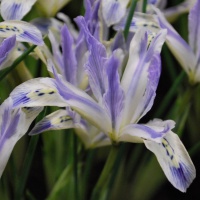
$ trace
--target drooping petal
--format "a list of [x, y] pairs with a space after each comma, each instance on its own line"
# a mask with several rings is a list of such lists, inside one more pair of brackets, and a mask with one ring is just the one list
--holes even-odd
[[0, 49], [0, 70], [4, 69], [4, 68], [9, 66], [12, 54], [13, 51], [16, 44], [16, 36], [11, 36], [13, 37], [10, 37], [6, 39], [5, 38], [1, 44]]
[[13, 103], [11, 98], [7, 98], [0, 107], [0, 176], [1, 176], [4, 170], [11, 153], [17, 141], [25, 134], [29, 127], [32, 122], [36, 117], [42, 110], [42, 108], [40, 107], [34, 108], [28, 109], [30, 108], [25, 108], [21, 109], [21, 108], [16, 109], [12, 109], [12, 103]]
[[195, 66], [196, 66], [196, 59], [194, 54], [191, 48], [181, 37], [175, 30], [166, 20], [162, 14], [158, 9], [154, 8], [158, 16], [158, 22], [161, 28], [167, 29], [167, 34], [166, 41], [168, 46], [174, 55], [191, 79], [193, 79]]
[[173, 186], [183, 192], [186, 192], [186, 190], [192, 182], [196, 175], [196, 171], [194, 166], [185, 148], [177, 135], [170, 131], [171, 132], [167, 133], [159, 143], [153, 141], [145, 140], [144, 141], [146, 147], [156, 155], [157, 159], [163, 170], [166, 176]]
[[119, 141], [131, 142], [135, 143], [136, 142], [143, 142], [143, 140], [149, 140], [157, 142], [160, 142], [165, 134], [169, 132], [172, 128], [173, 129], [175, 124], [174, 121], [170, 120], [162, 121], [159, 120], [159, 121], [153, 123], [151, 122], [147, 124], [141, 125], [143, 124], [130, 124], [124, 127], [121, 132], [121, 137], [120, 135]]
[[86, 68], [89, 78], [90, 87], [91, 87], [93, 93], [97, 100], [101, 102], [102, 101], [102, 97], [105, 92], [106, 88], [105, 73], [105, 63], [107, 55], [106, 54], [106, 50], [104, 46], [95, 38], [91, 35], [88, 29], [85, 21], [83, 17], [78, 17], [77, 16], [76, 21], [82, 31], [84, 32], [86, 39], [89, 51], [89, 58], [87, 63], [86, 64]]
[[102, 0], [102, 11], [104, 19], [108, 27], [119, 22], [124, 16], [126, 12], [126, 8], [128, 3], [129, 3], [129, 0]]
[[34, 26], [32, 24], [22, 21], [18, 21], [12, 20], [14, 21], [5, 21], [0, 23], [0, 37], [6, 38], [11, 36], [16, 35], [16, 40], [19, 41], [24, 42], [28, 42], [32, 43], [36, 45], [43, 45], [43, 41], [41, 32]]
[[189, 23], [188, 21], [189, 29], [189, 43], [192, 49], [196, 56], [197, 62], [199, 61], [200, 57], [200, 37], [199, 39], [200, 31], [200, 22], [199, 24], [200, 18], [200, 1], [198, 0], [195, 4], [193, 8], [191, 10], [189, 14], [189, 19], [188, 17]]
[[[150, 32], [154, 32], [156, 33], [160, 30], [159, 26], [156, 21], [154, 17], [154, 15], [150, 14], [143, 13], [137, 12], [135, 12], [130, 25], [129, 32], [135, 32], [142, 27], [146, 29], [146, 31]], [[126, 23], [128, 15], [125, 16], [119, 23], [114, 26], [114, 29], [117, 30], [124, 30]]]
[[1, 3], [1, 14], [4, 20], [20, 20], [29, 12], [33, 5], [36, 1], [37, 0], [2, 0]]
[[27, 107], [46, 106], [56, 106], [65, 107], [66, 103], [63, 98], [59, 95], [58, 91], [55, 85], [55, 80], [50, 78], [37, 78], [25, 82], [18, 86], [12, 91], [10, 95], [13, 100], [13, 103], [14, 107]]
[[[124, 93], [120, 85], [120, 79], [118, 71], [118, 69], [120, 62], [115, 56], [114, 54], [113, 54], [106, 64], [106, 72], [108, 79], [108, 87], [106, 92], [103, 98], [104, 100], [104, 105], [109, 114], [110, 117], [112, 121], [112, 129], [113, 127], [112, 135], [113, 133], [117, 133], [119, 132], [121, 117], [122, 119], [122, 113], [124, 106]], [[110, 136], [114, 141], [115, 137], [114, 135], [113, 135], [111, 136]]]
[[30, 135], [34, 135], [50, 130], [59, 130], [64, 129], [75, 128], [76, 127], [76, 123], [80, 123], [80, 116], [74, 112], [69, 108], [68, 109], [62, 110], [61, 109], [54, 112], [47, 116], [35, 125], [34, 127], [29, 134]]
[[73, 38], [70, 33], [66, 25], [65, 24], [61, 30], [61, 40], [62, 48], [63, 56], [62, 54], [63, 62], [63, 76], [67, 78], [65, 79], [72, 84], [76, 85], [76, 79], [77, 63], [73, 47], [74, 43]]
[[[58, 75], [54, 67], [54, 75], [56, 79], [56, 86], [58, 90], [60, 95], [64, 98], [67, 104], [84, 118], [86, 119], [92, 124], [104, 132], [107, 133], [112, 131], [111, 122], [111, 121], [108, 115], [103, 108], [88, 95], [88, 94], [74, 86], [68, 82], [64, 81], [65, 80], [61, 77], [63, 76]], [[49, 65], [53, 66], [51, 61]], [[104, 124], [103, 126], [101, 125]]]
[[[141, 100], [144, 98], [149, 98], [151, 95], [151, 100], [149, 105], [151, 105], [155, 95], [154, 94], [155, 90], [156, 90], [160, 72], [160, 68], [159, 63], [157, 65], [157, 56], [160, 54], [161, 48], [164, 42], [166, 34], [166, 31], [163, 30], [159, 32], [153, 40], [148, 49], [148, 36], [146, 32], [142, 29], [138, 30], [131, 42], [129, 53], [129, 59], [123, 75], [121, 83], [122, 87], [125, 92], [126, 99], [125, 102], [125, 111], [123, 117], [123, 124], [135, 123], [139, 120], [140, 116], [142, 110], [146, 112], [151, 108], [147, 103], [147, 99]], [[150, 86], [152, 91], [150, 96], [146, 94], [149, 92], [145, 90]], [[153, 74], [155, 79], [155, 83], [149, 79]], [[138, 106], [142, 106], [140, 112], [136, 112]], [[151, 85], [147, 85], [151, 82]]]

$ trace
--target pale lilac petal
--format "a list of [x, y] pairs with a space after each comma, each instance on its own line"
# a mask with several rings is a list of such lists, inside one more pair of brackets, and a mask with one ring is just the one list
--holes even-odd
[[70, 33], [66, 25], [64, 25], [61, 30], [61, 36], [62, 52], [63, 64], [64, 64], [63, 68], [63, 72], [64, 72], [62, 75], [67, 78], [65, 79], [72, 84], [74, 84], [76, 83], [76, 79], [77, 63], [73, 47], [74, 43], [73, 38]]
[[[54, 75], [56, 79], [56, 86], [58, 90], [60, 95], [64, 98], [67, 104], [84, 118], [86, 119], [92, 124], [97, 127], [101, 130], [106, 133], [111, 131], [112, 130], [111, 125], [111, 121], [108, 115], [103, 108], [88, 95], [88, 94], [74, 86], [68, 82], [64, 81], [64, 80], [61, 76], [56, 73], [54, 68]], [[52, 65], [52, 63], [49, 64]], [[104, 126], [101, 125], [104, 124]]]
[[25, 108], [21, 109], [21, 108], [16, 109], [12, 109], [12, 107], [13, 103], [11, 98], [7, 98], [0, 107], [0, 176], [2, 175], [11, 153], [14, 147], [17, 142], [27, 131], [29, 127], [32, 122], [42, 110], [42, 108], [40, 107], [29, 109], [30, 108]]
[[30, 23], [37, 27], [41, 32], [43, 35], [48, 34], [49, 29], [52, 24], [52, 20], [48, 18], [34, 18], [34, 19], [30, 21]]
[[148, 70], [148, 78], [147, 82], [146, 89], [135, 112], [133, 116], [132, 121], [137, 121], [141, 118], [146, 115], [146, 114], [151, 108], [153, 106], [154, 100], [156, 96], [156, 91], [158, 84], [160, 76], [161, 70], [161, 60], [160, 55], [156, 55], [154, 56], [153, 56], [150, 62], [150, 66]]
[[130, 0], [102, 0], [102, 11], [103, 17], [108, 27], [119, 22], [124, 16], [126, 12], [126, 8], [129, 1]]
[[[49, 32], [48, 36], [51, 43], [51, 44], [53, 55], [54, 60], [57, 65], [59, 69], [59, 71], [63, 76], [64, 74], [64, 67], [63, 58], [62, 54], [60, 50], [60, 43], [53, 33], [54, 32], [49, 31]], [[50, 59], [50, 56], [49, 58], [47, 54], [47, 59]], [[50, 69], [47, 70], [52, 72], [52, 70]], [[66, 78], [65, 75], [64, 77]]]
[[[35, 125], [34, 127], [29, 134], [30, 135], [34, 135], [50, 130], [60, 130], [64, 129], [75, 128], [76, 127], [76, 123], [80, 123], [80, 117], [76, 113], [72, 111], [68, 109], [62, 110], [58, 110], [54, 112], [47, 116]], [[79, 118], [79, 120], [76, 119]]]
[[46, 106], [58, 106], [62, 107], [66, 106], [66, 103], [64, 99], [60, 96], [56, 87], [55, 80], [51, 78], [37, 78], [25, 82], [18, 86], [12, 91], [10, 95], [13, 100], [13, 103], [14, 107], [27, 107]]
[[120, 135], [119, 141], [131, 142], [135, 143], [136, 142], [143, 142], [143, 140], [149, 140], [157, 142], [160, 142], [166, 133], [167, 133], [173, 128], [174, 128], [175, 123], [171, 120], [167, 120], [165, 121], [157, 121], [153, 123], [151, 122], [147, 124], [141, 125], [143, 124], [130, 124], [124, 127], [121, 132], [121, 137]]
[[[160, 29], [159, 26], [156, 21], [154, 17], [154, 15], [150, 14], [143, 13], [137, 12], [135, 12], [130, 25], [129, 32], [135, 32], [142, 27], [146, 29], [146, 31], [151, 32], [149, 31], [157, 33]], [[119, 23], [114, 26], [114, 29], [117, 30], [124, 30], [126, 23], [128, 15], [125, 16]]]
[[89, 58], [87, 63], [86, 64], [86, 68], [89, 78], [90, 87], [91, 87], [93, 93], [97, 100], [101, 101], [102, 99], [102, 97], [105, 92], [106, 85], [105, 80], [105, 63], [107, 55], [106, 54], [106, 50], [104, 46], [96, 39], [92, 36], [87, 28], [86, 22], [85, 21], [83, 17], [79, 17], [75, 19], [77, 20], [76, 21], [82, 31], [84, 32], [86, 39], [89, 51]]
[[196, 59], [194, 54], [191, 48], [181, 37], [175, 30], [166, 20], [162, 14], [159, 10], [155, 8], [154, 10], [155, 10], [158, 16], [158, 21], [161, 28], [167, 29], [167, 34], [166, 41], [168, 46], [176, 58], [189, 76], [189, 77], [193, 76], [195, 67], [196, 65]]
[[189, 20], [188, 24], [189, 26], [189, 43], [192, 49], [196, 56], [198, 61], [199, 61], [200, 57], [200, 36], [199, 38], [200, 32], [200, 1], [198, 0], [195, 4], [193, 8], [191, 10], [189, 14]]
[[88, 85], [88, 79], [87, 75], [83, 66], [84, 66], [88, 59], [88, 52], [87, 45], [85, 41], [84, 34], [82, 38], [81, 36], [77, 41], [75, 49], [75, 54], [77, 62], [77, 86], [82, 89], [85, 90], [85, 89]]
[[1, 14], [4, 20], [20, 20], [29, 12], [33, 5], [36, 1], [37, 0], [2, 0], [1, 3]]
[[16, 35], [16, 40], [19, 41], [24, 42], [28, 42], [32, 43], [36, 45], [43, 45], [43, 41], [41, 32], [34, 26], [32, 24], [22, 21], [16, 21], [12, 20], [14, 21], [5, 21], [0, 23], [0, 37], [6, 38], [11, 36]]
[[189, 187], [196, 175], [196, 171], [194, 166], [185, 148], [177, 135], [170, 131], [170, 132], [165, 135], [159, 143], [153, 142], [155, 141], [144, 140], [144, 142], [147, 148], [154, 153], [166, 176], [173, 186], [183, 192], [186, 192], [186, 189]]
[[176, 18], [182, 14], [189, 12], [192, 7], [196, 1], [197, 0], [186, 0], [183, 2], [178, 4], [178, 5], [172, 7], [166, 8], [168, 9], [163, 10], [163, 13], [169, 22], [171, 22], [175, 20]]
[[[135, 123], [141, 118], [141, 114], [147, 112], [151, 108], [153, 100], [155, 96], [154, 92], [156, 90], [160, 72], [160, 68], [158, 58], [159, 53], [160, 55], [161, 48], [165, 40], [166, 32], [164, 30], [159, 32], [148, 47], [148, 36], [146, 32], [141, 28], [135, 35], [131, 43], [130, 48], [129, 54], [130, 56], [121, 81], [122, 87], [125, 92], [125, 96], [126, 100], [125, 105], [125, 110], [123, 120], [123, 124]], [[154, 84], [153, 80], [151, 85], [147, 85], [152, 81], [149, 78], [153, 75], [156, 79]], [[151, 100], [148, 106], [147, 99]], [[148, 95], [149, 90], [151, 90], [151, 94]], [[149, 87], [148, 91], [145, 90]]]
[[11, 36], [13, 37], [10, 37], [6, 39], [5, 38], [1, 44], [0, 49], [0, 70], [4, 69], [4, 68], [9, 66], [9, 63], [11, 59], [12, 53], [16, 44], [16, 36]]
[[[110, 59], [108, 61], [106, 65], [106, 72], [108, 79], [108, 88], [104, 96], [104, 105], [112, 121], [112, 124], [113, 132], [117, 133], [119, 132], [121, 117], [122, 119], [122, 113], [124, 106], [124, 93], [120, 85], [120, 79], [118, 71], [118, 69], [120, 62], [113, 54]], [[114, 140], [114, 135], [113, 138]]]

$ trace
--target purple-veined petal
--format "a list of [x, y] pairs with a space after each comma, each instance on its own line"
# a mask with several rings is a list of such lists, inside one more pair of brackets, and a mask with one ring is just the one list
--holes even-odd
[[[115, 56], [114, 54], [113, 54], [106, 64], [106, 72], [108, 80], [108, 87], [104, 96], [103, 97], [103, 102], [106, 109], [112, 121], [112, 129], [113, 127], [112, 135], [113, 133], [117, 133], [119, 132], [120, 124], [122, 116], [122, 112], [124, 107], [124, 93], [120, 85], [120, 79], [118, 71], [119, 66], [120, 62]], [[114, 140], [115, 140], [115, 136], [113, 135], [109, 136]]]
[[88, 29], [85, 21], [83, 17], [78, 17], [77, 16], [76, 21], [82, 31], [84, 32], [86, 39], [89, 51], [89, 58], [87, 63], [86, 64], [86, 68], [87, 74], [88, 72], [90, 86], [94, 95], [98, 101], [102, 102], [102, 97], [105, 92], [106, 88], [105, 73], [105, 64], [107, 55], [106, 54], [106, 50], [104, 46], [96, 39], [91, 35]]
[[80, 123], [80, 116], [73, 111], [69, 108], [62, 110], [61, 109], [54, 112], [47, 116], [35, 125], [34, 127], [29, 134], [30, 135], [34, 135], [50, 130], [59, 130], [64, 129], [75, 128], [76, 127], [76, 123]]
[[[143, 13], [137, 12], [135, 12], [130, 25], [129, 32], [135, 32], [142, 27], [146, 29], [146, 31], [150, 32], [154, 32], [156, 33], [160, 30], [159, 26], [156, 21], [154, 17], [154, 15], [150, 14]], [[117, 30], [124, 30], [128, 15], [125, 16], [119, 23], [114, 26], [114, 29]]]
[[85, 41], [84, 34], [83, 36], [78, 38], [75, 49], [75, 54], [77, 62], [77, 86], [82, 89], [85, 90], [87, 88], [88, 84], [88, 77], [85, 71], [85, 68], [83, 67], [87, 61], [88, 60], [88, 56], [89, 52], [88, 53], [87, 46]]
[[37, 78], [25, 82], [16, 87], [11, 93], [10, 95], [13, 100], [13, 103], [14, 107], [26, 107], [47, 106], [59, 106], [61, 107], [66, 106], [66, 102], [64, 100], [59, 94], [57, 88], [56, 89], [55, 79], [49, 78]]
[[167, 29], [167, 33], [166, 42], [168, 46], [180, 64], [184, 69], [191, 79], [193, 79], [195, 66], [196, 66], [196, 59], [194, 54], [191, 48], [181, 37], [175, 30], [166, 20], [162, 14], [158, 9], [154, 8], [158, 16], [158, 22], [161, 28]]
[[[54, 67], [53, 67], [54, 73], [54, 75], [56, 79], [56, 89], [57, 87], [59, 93], [65, 100], [67, 104], [84, 118], [86, 119], [92, 124], [104, 132], [107, 133], [112, 131], [111, 120], [108, 115], [102, 107], [96, 102], [85, 92], [74, 86], [68, 82], [64, 80], [62, 76], [61, 76], [56, 72]], [[53, 66], [54, 65], [53, 64], [49, 59], [49, 65]], [[103, 126], [101, 125], [104, 124]]]
[[130, 0], [102, 0], [102, 11], [103, 17], [108, 27], [119, 22], [124, 16], [126, 12], [126, 8], [129, 1]]
[[4, 20], [20, 20], [29, 12], [33, 5], [36, 1], [37, 0], [2, 0], [1, 3], [1, 14]]
[[150, 66], [148, 70], [148, 78], [147, 82], [146, 89], [134, 113], [131, 121], [139, 121], [139, 119], [146, 115], [146, 113], [150, 110], [153, 105], [154, 100], [156, 96], [156, 91], [158, 84], [160, 76], [161, 70], [161, 60], [160, 55], [154, 55], [151, 60], [150, 62]]
[[28, 42], [32, 43], [36, 45], [43, 45], [43, 41], [41, 32], [34, 26], [32, 24], [22, 21], [17, 21], [14, 20], [10, 21], [5, 21], [0, 23], [0, 37], [6, 38], [11, 36], [16, 35], [16, 40], [19, 41], [24, 42]]
[[[70, 17], [69, 17], [63, 13], [59, 12], [56, 16], [57, 16], [57, 18], [63, 21], [67, 26], [70, 31], [70, 32], [72, 36], [75, 41], [77, 40], [79, 34], [77, 29], [75, 28], [74, 24], [72, 24]], [[58, 24], [61, 22], [57, 20], [56, 21], [53, 17], [52, 23], [53, 27], [56, 27], [56, 23]], [[62, 25], [63, 27], [63, 24]]]
[[42, 108], [41, 107], [31, 108], [22, 108], [12, 109], [12, 103], [13, 103], [11, 98], [7, 98], [0, 107], [0, 176], [1, 176], [4, 170], [11, 153], [15, 145], [20, 138], [25, 134], [29, 127], [32, 122], [42, 110]]
[[11, 59], [12, 53], [16, 44], [16, 36], [12, 36], [8, 38], [3, 40], [3, 41], [0, 46], [0, 70], [5, 69], [3, 68], [8, 67]]
[[154, 153], [166, 176], [173, 186], [183, 192], [186, 192], [186, 190], [192, 182], [196, 175], [196, 171], [194, 166], [185, 148], [177, 135], [171, 131], [165, 135], [159, 143], [153, 141], [145, 140], [144, 141], [145, 144], [148, 149]]
[[200, 37], [199, 39], [200, 31], [200, 22], [199, 24], [200, 18], [200, 1], [198, 0], [197, 0], [194, 6], [191, 10], [189, 14], [189, 23], [188, 21], [189, 29], [189, 43], [193, 51], [196, 56], [197, 62], [199, 62], [200, 58]]
[[73, 38], [70, 33], [66, 25], [64, 25], [61, 30], [61, 39], [62, 49], [63, 55], [62, 55], [64, 67], [63, 65], [63, 72], [64, 72], [63, 76], [67, 78], [65, 79], [72, 84], [76, 85], [76, 79], [77, 63], [73, 47], [74, 43]]
[[[148, 87], [149, 82], [149, 78], [151, 77], [152, 68], [154, 68], [153, 72], [154, 78], [156, 77], [155, 82], [157, 82], [159, 78], [160, 70], [160, 65], [155, 65], [155, 61], [156, 57], [160, 54], [161, 48], [164, 42], [166, 34], [165, 30], [160, 31], [152, 41], [148, 49], [148, 35], [143, 29], [139, 29], [141, 30], [137, 31], [131, 43], [129, 53], [129, 59], [123, 75], [121, 83], [122, 87], [125, 92], [125, 111], [123, 117], [123, 124], [136, 123], [140, 119], [141, 111], [142, 110], [146, 112], [151, 108], [149, 105], [152, 105], [152, 101], [148, 106], [146, 99], [150, 97], [145, 92]], [[156, 90], [157, 84], [154, 85], [152, 80], [152, 88], [154, 92]], [[138, 106], [141, 106], [140, 111], [136, 112]], [[158, 75], [156, 76], [156, 67], [158, 71], [157, 70]], [[153, 93], [151, 99], [153, 101]]]
[[131, 142], [135, 143], [139, 142], [140, 143], [144, 141], [142, 140], [149, 140], [157, 142], [160, 142], [166, 133], [167, 133], [173, 129], [175, 125], [174, 121], [170, 120], [163, 121], [159, 120], [156, 120], [156, 123], [154, 120], [152, 123], [152, 121], [146, 124], [130, 124], [124, 127], [121, 131], [121, 136], [119, 137], [119, 141]]
[[[54, 32], [49, 31], [49, 32], [48, 36], [51, 43], [53, 55], [53, 57], [58, 67], [59, 71], [63, 76], [64, 74], [64, 66], [62, 53], [60, 51], [60, 43], [56, 37], [53, 33]], [[49, 69], [47, 70], [52, 72], [52, 70], [48, 68]], [[48, 58], [50, 59], [50, 57], [48, 57], [48, 54], [47, 56], [47, 60]], [[66, 78], [65, 75], [64, 77]]]

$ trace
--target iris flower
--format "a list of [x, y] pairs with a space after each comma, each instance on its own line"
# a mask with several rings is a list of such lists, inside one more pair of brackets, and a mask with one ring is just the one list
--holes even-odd
[[9, 98], [4, 101], [0, 107], [0, 177], [1, 177], [12, 151], [14, 147], [17, 142], [27, 131], [31, 123], [42, 110], [43, 109], [38, 107], [36, 108], [27, 108], [29, 107], [19, 108], [13, 109], [12, 106], [13, 106], [13, 102], [11, 98]]
[[160, 53], [163, 42], [165, 41], [166, 32], [164, 29], [159, 32], [149, 45], [147, 32], [142, 29], [136, 33], [130, 45], [129, 58], [123, 76], [120, 78], [118, 71], [120, 62], [114, 50], [110, 57], [107, 56], [105, 47], [94, 37], [91, 34], [83, 17], [79, 17], [75, 20], [85, 35], [87, 45], [89, 52], [89, 57], [85, 66], [88, 76], [90, 85], [93, 95], [91, 96], [68, 82], [53, 69], [55, 78], [39, 78], [28, 81], [16, 87], [10, 95], [13, 100], [13, 104], [15, 108], [27, 106], [29, 107], [50, 105], [51, 106], [69, 106], [81, 116], [87, 120], [106, 135], [110, 140], [114, 144], [121, 142], [143, 142], [147, 148], [155, 154], [168, 180], [180, 191], [185, 192], [195, 177], [196, 172], [193, 164], [185, 148], [176, 134], [171, 131], [175, 124], [172, 120], [163, 121], [158, 119], [155, 119], [146, 124], [138, 124], [138, 122], [152, 107], [160, 74], [161, 65], [160, 58]]
[[176, 31], [166, 20], [162, 14], [158, 9], [154, 9], [158, 15], [158, 23], [160, 27], [168, 30], [167, 39], [166, 41], [168, 46], [178, 61], [188, 75], [189, 79], [192, 84], [200, 82], [200, 43], [199, 39], [200, 29], [200, 12], [199, 14], [200, 6], [200, 0], [197, 0], [194, 6], [190, 11], [188, 18], [189, 41], [189, 45]]
[[3, 38], [12, 37], [10, 36], [16, 35], [16, 41], [23, 42], [29, 42], [36, 45], [43, 45], [43, 41], [41, 33], [36, 27], [29, 23], [21, 20], [26, 13], [28, 13], [32, 6], [35, 2], [35, 0], [2, 0], [1, 3], [1, 14], [2, 18], [6, 21], [0, 22], [0, 37]]

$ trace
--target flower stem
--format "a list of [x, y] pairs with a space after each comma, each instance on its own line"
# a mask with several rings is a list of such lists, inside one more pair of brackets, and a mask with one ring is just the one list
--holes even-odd
[[[15, 194], [15, 199], [21, 199], [22, 196], [25, 188], [26, 183], [29, 173], [33, 159], [34, 155], [39, 139], [39, 135], [35, 135], [37, 136], [31, 137], [28, 147], [23, 164], [22, 171], [19, 181], [17, 182]], [[38, 121], [46, 115], [46, 113], [47, 109], [45, 108], [42, 115], [39, 115], [36, 120], [37, 121]]]
[[74, 195], [76, 200], [79, 200], [79, 195], [78, 180], [78, 154], [77, 156], [78, 143], [76, 134], [74, 132], [73, 137], [73, 155], [74, 153], [73, 160], [73, 165], [74, 181]]
[[137, 3], [138, 0], [132, 0], [129, 13], [127, 18], [125, 26], [124, 33], [125, 41], [127, 39], [129, 32], [129, 30], [131, 23], [134, 13]]
[[108, 181], [110, 177], [111, 173], [112, 168], [113, 169], [116, 158], [118, 154], [118, 146], [116, 146], [112, 145], [109, 155], [107, 159], [106, 164], [105, 164], [97, 183], [94, 189], [92, 194], [92, 198], [90, 199], [94, 200], [98, 200], [100, 196], [100, 194], [104, 185], [105, 185], [106, 181]]
[[143, 0], [143, 4], [142, 11], [144, 13], [146, 13], [147, 4], [147, 0]]

